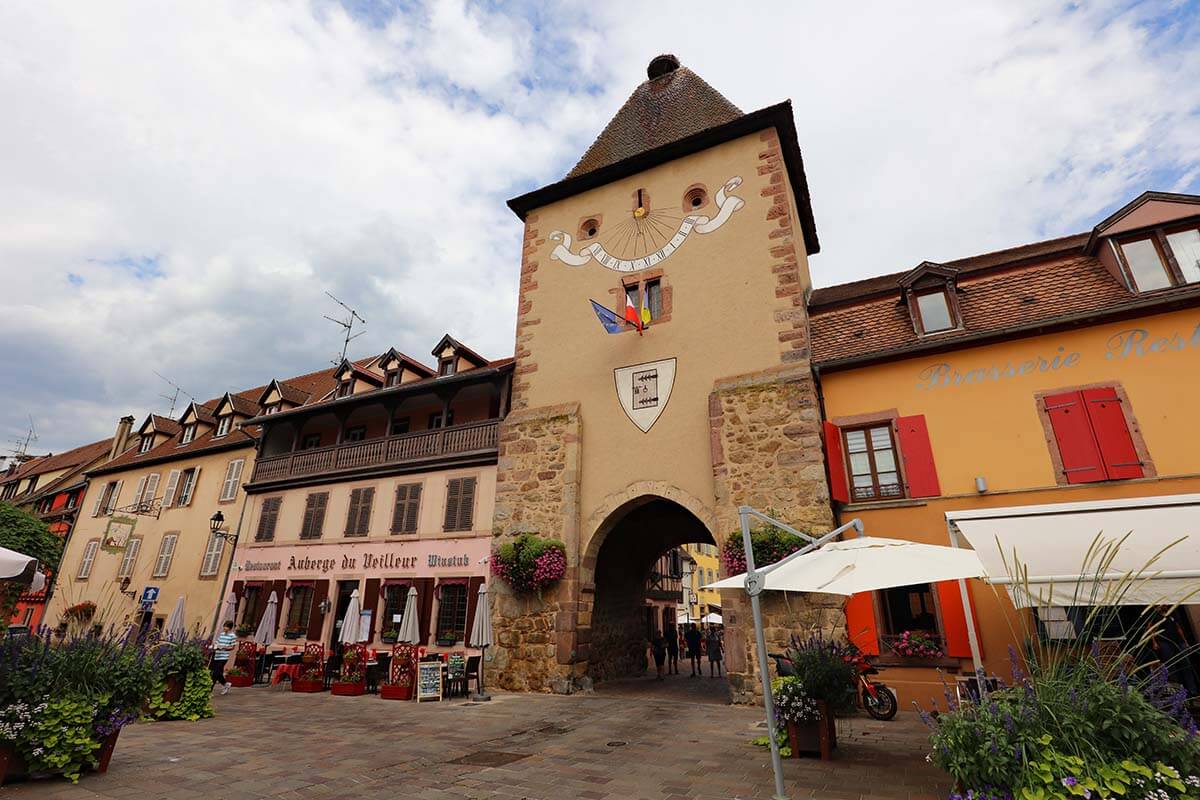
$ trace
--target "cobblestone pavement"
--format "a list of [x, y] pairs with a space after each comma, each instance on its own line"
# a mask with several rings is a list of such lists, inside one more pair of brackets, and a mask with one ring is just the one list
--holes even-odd
[[[379, 797], [461, 800], [465, 798], [626, 800], [699, 798], [770, 798], [773, 788], [768, 752], [747, 743], [762, 732], [759, 714], [751, 709], [695, 701], [689, 694], [710, 692], [685, 678], [661, 682], [653, 691], [628, 683], [586, 696], [496, 694], [491, 702], [400, 703], [369, 696], [354, 698], [299, 694], [256, 686], [216, 698], [217, 718], [200, 722], [139, 723], [123, 730], [108, 774], [86, 776], [77, 786], [60, 779], [31, 781], [0, 788], [2, 800], [100, 798], [128, 800], [244, 800], [278, 797], [358, 800]], [[790, 797], [847, 800], [946, 798], [949, 781], [924, 761], [926, 732], [913, 714], [904, 714], [889, 724], [858, 717], [839, 721], [839, 749], [834, 761], [785, 760]]]

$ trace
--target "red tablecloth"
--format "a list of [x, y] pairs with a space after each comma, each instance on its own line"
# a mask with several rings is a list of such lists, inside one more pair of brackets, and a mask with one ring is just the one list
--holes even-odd
[[277, 685], [286, 675], [291, 682], [298, 679], [300, 675], [302, 664], [283, 664], [276, 667], [271, 679], [271, 686]]

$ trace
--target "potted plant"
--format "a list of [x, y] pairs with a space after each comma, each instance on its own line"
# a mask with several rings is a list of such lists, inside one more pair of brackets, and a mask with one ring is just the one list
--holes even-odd
[[399, 631], [395, 628], [390, 628], [381, 632], [381, 642], [388, 644], [393, 644], [397, 642], [399, 637]]
[[806, 696], [814, 701], [819, 712], [818, 731], [820, 738], [818, 750], [809, 752], [819, 752], [823, 760], [828, 760], [837, 745], [835, 716], [851, 712], [855, 705], [855, 682], [856, 674], [850, 646], [817, 635], [804, 639], [793, 636], [789, 656]]
[[415, 662], [411, 645], [399, 645], [394, 648], [387, 679], [380, 684], [379, 691], [381, 699], [411, 700], [415, 678]]
[[95, 613], [97, 607], [95, 603], [91, 601], [84, 601], [68, 607], [62, 612], [62, 619], [67, 621], [85, 623], [91, 620]]
[[254, 628], [248, 623], [243, 623], [238, 625], [235, 632], [237, 636], [242, 638], [250, 636], [254, 633]]
[[324, 674], [323, 655], [320, 650], [313, 651], [307, 650], [301, 658], [300, 676], [291, 681], [291, 688], [292, 692], [311, 693], [324, 691]]
[[366, 666], [365, 649], [360, 645], [347, 647], [344, 653], [338, 679], [331, 682], [331, 693], [340, 696], [362, 696], [365, 692], [365, 674]]
[[564, 544], [560, 541], [541, 537], [533, 533], [522, 533], [513, 540], [495, 549], [491, 561], [493, 574], [503, 579], [518, 593], [540, 593], [563, 578], [566, 571], [566, 556]]
[[284, 639], [293, 640], [304, 638], [306, 631], [306, 627], [296, 626], [287, 626], [284, 631]]
[[236, 664], [226, 669], [225, 676], [231, 686], [245, 688], [253, 685], [254, 678], [250, 671], [244, 666], [240, 664]]
[[799, 758], [802, 753], [819, 753], [824, 760], [828, 760], [832, 742], [827, 735], [823, 735], [822, 714], [817, 701], [808, 694], [801, 679], [794, 677], [784, 677], [773, 680], [772, 687], [777, 720], [785, 727], [792, 757]]
[[458, 633], [454, 631], [443, 631], [438, 634], [436, 641], [437, 645], [444, 647], [452, 647], [461, 639]]

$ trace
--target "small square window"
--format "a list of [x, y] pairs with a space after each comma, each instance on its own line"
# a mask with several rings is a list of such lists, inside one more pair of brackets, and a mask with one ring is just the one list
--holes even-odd
[[352, 392], [353, 388], [353, 380], [346, 380], [339, 383], [336, 392], [336, 397], [340, 398], [349, 396]]
[[1128, 265], [1138, 291], [1145, 292], [1168, 287], [1172, 284], [1165, 264], [1153, 239], [1145, 238], [1120, 244], [1122, 253]]
[[455, 362], [455, 358], [451, 356], [439, 359], [438, 375], [442, 377], [454, 375], [456, 370]]
[[196, 432], [196, 426], [194, 423], [185, 426], [182, 433], [181, 444], [188, 444], [194, 440]]
[[215, 436], [218, 437], [222, 437], [228, 434], [231, 428], [232, 420], [232, 415], [221, 416], [219, 420]]
[[393, 436], [409, 433], [410, 429], [410, 417], [400, 417], [392, 420], [389, 433]]
[[345, 432], [344, 441], [349, 442], [358, 442], [365, 439], [366, 429], [363, 425], [358, 427], [350, 428]]
[[1165, 234], [1167, 241], [1184, 280], [1189, 283], [1200, 282], [1200, 230], [1188, 229]]
[[948, 296], [945, 291], [938, 291], [917, 295], [916, 300], [920, 321], [921, 330], [925, 333], [930, 333], [953, 329], [955, 326]]
[[321, 435], [317, 433], [305, 435], [302, 441], [301, 448], [303, 450], [313, 449], [321, 446]]
[[388, 370], [385, 374], [385, 387], [393, 387], [399, 385], [400, 371], [394, 369], [392, 370]]
[[141, 438], [139, 450], [139, 454], [143, 454], [149, 452], [153, 445], [153, 435], [143, 435]]

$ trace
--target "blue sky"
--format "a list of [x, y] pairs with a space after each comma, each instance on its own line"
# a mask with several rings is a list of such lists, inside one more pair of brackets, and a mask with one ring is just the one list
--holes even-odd
[[370, 321], [356, 356], [395, 346], [421, 357], [448, 331], [492, 358], [511, 354], [521, 228], [503, 201], [563, 176], [643, 76], [654, 54], [671, 51], [745, 111], [792, 98], [823, 249], [811, 264], [819, 286], [1083, 230], [1145, 189], [1200, 192], [1200, 9], [1196, 2], [931, 2], [912, 8], [892, 2], [752, 4], [750, 14], [725, 5], [624, 3], [308, 2], [253, 4], [216, 0], [194, 5], [40, 3], [0, 5], [0, 171], [6, 182], [0, 196], [0, 337], [0, 442], [19, 438], [33, 415], [43, 450], [57, 450], [109, 435], [120, 415], [167, 411], [161, 372], [199, 399], [320, 368], [339, 350], [339, 330], [320, 316], [334, 311], [324, 292], [344, 298]]

